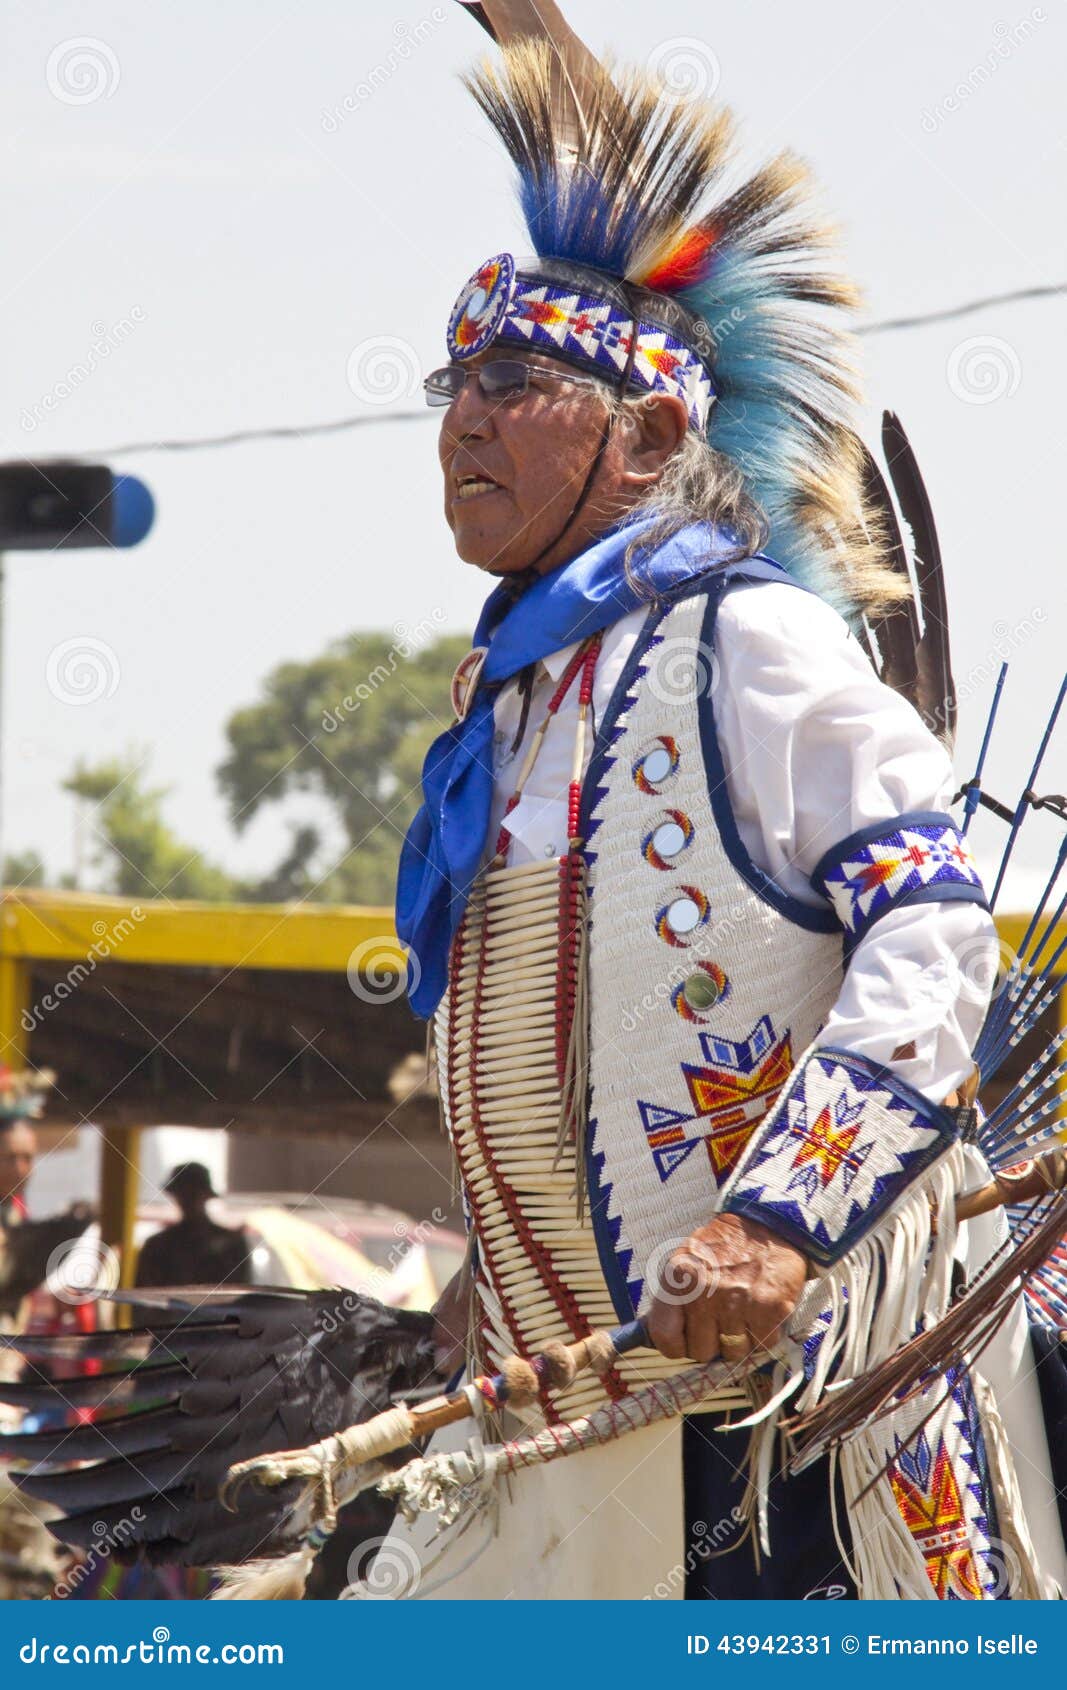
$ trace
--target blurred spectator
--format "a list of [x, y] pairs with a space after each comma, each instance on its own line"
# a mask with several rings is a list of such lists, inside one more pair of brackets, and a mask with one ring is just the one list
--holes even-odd
[[28, 1120], [15, 1118], [0, 1122], [0, 1224], [6, 1227], [25, 1220], [27, 1213], [24, 1192], [34, 1167], [37, 1153], [36, 1132]]
[[31, 1122], [42, 1115], [46, 1095], [56, 1079], [52, 1070], [14, 1070], [0, 1062], [0, 1225], [6, 1227], [26, 1219], [24, 1189], [32, 1173], [37, 1153], [36, 1134]]
[[244, 1230], [222, 1227], [207, 1216], [207, 1203], [216, 1196], [208, 1169], [202, 1164], [190, 1161], [174, 1168], [164, 1188], [181, 1209], [181, 1219], [149, 1237], [139, 1253], [135, 1283], [138, 1288], [192, 1285], [243, 1285], [251, 1283], [250, 1241]]

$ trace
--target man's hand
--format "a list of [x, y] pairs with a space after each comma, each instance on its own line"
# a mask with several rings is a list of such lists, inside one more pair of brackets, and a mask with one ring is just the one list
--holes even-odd
[[739, 1215], [721, 1214], [696, 1231], [670, 1257], [658, 1276], [659, 1288], [646, 1320], [651, 1340], [660, 1353], [672, 1360], [688, 1358], [701, 1364], [720, 1356], [728, 1362], [740, 1361], [754, 1349], [769, 1347], [794, 1310], [807, 1276], [807, 1258], [762, 1225]]

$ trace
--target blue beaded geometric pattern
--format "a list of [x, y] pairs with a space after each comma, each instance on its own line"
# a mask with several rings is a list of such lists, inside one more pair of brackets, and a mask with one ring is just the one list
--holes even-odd
[[895, 1505], [917, 1548], [936, 1600], [1011, 1600], [1014, 1569], [999, 1539], [995, 1500], [982, 1424], [970, 1376], [964, 1368], [952, 1367], [888, 1422], [893, 1442], [886, 1445], [888, 1483]]
[[830, 900], [853, 945], [887, 910], [916, 902], [960, 899], [987, 904], [984, 889], [966, 840], [959, 833], [951, 817], [934, 811], [905, 815], [890, 823], [881, 823], [854, 834], [825, 853], [810, 878], [814, 888]]
[[[625, 310], [611, 300], [516, 272], [512, 256], [504, 253], [487, 260], [464, 286], [453, 308], [446, 337], [450, 356], [462, 362], [496, 342], [514, 342], [564, 356], [568, 361], [600, 375], [618, 378], [626, 369], [635, 324]], [[687, 405], [690, 427], [703, 432], [713, 396], [712, 381], [701, 358], [675, 334], [652, 323], [639, 320], [630, 383], [651, 392], [663, 392], [682, 398]]]
[[723, 1206], [726, 1212], [748, 1215], [783, 1237], [820, 1265], [832, 1265], [868, 1233], [910, 1184], [957, 1139], [956, 1120], [888, 1070], [853, 1053], [827, 1046], [813, 1052], [794, 1074], [746, 1153]]

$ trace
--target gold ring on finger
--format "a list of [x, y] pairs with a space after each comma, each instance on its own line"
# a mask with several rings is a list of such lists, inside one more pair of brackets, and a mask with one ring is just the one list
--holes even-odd
[[747, 1354], [750, 1347], [750, 1341], [747, 1334], [720, 1333], [719, 1342], [721, 1350], [724, 1354], [728, 1352]]

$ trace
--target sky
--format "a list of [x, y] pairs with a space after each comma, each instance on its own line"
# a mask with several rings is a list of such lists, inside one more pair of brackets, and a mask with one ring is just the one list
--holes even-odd
[[[441, 513], [432, 420], [380, 424], [390, 411], [418, 408], [420, 376], [443, 360], [443, 327], [455, 293], [485, 255], [525, 247], [503, 158], [457, 78], [490, 44], [452, 1], [184, 0], [181, 6], [51, 0], [47, 9], [3, 6], [1, 203], [4, 230], [2, 458], [100, 455], [109, 447], [367, 415], [376, 427], [182, 454], [141, 450], [112, 461], [149, 482], [158, 506], [153, 534], [134, 551], [8, 554], [3, 634], [2, 833], [4, 850], [39, 849], [53, 875], [87, 863], [94, 826], [59, 786], [74, 764], [137, 752], [179, 835], [237, 873], [268, 870], [309, 799], [269, 807], [238, 837], [214, 783], [230, 713], [254, 701], [268, 672], [356, 629], [469, 631], [484, 593], [481, 579], [455, 559]], [[752, 160], [788, 144], [813, 164], [872, 322], [947, 307], [981, 295], [1064, 282], [1065, 153], [1060, 118], [1067, 7], [1013, 0], [713, 4], [663, 0], [653, 7], [575, 0], [567, 15], [593, 49], [660, 66], [680, 87], [708, 89], [735, 109]], [[988, 784], [1012, 801], [1063, 669], [1065, 297], [1051, 297], [865, 341], [872, 422], [889, 405], [905, 420], [933, 497], [945, 559], [961, 715], [958, 772], [968, 775], [1000, 657], [1012, 663]], [[1030, 826], [1012, 893], [1024, 902], [1056, 827], [1044, 816]], [[1067, 790], [1067, 726], [1052, 745], [1042, 788]], [[984, 853], [996, 837], [993, 823], [977, 834]]]

